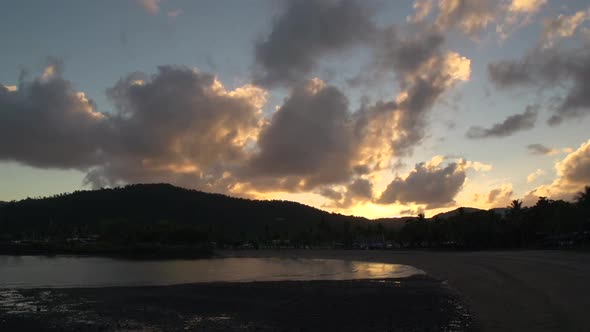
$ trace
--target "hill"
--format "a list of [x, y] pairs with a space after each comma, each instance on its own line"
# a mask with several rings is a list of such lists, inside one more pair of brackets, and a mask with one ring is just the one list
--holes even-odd
[[119, 188], [82, 191], [38, 199], [28, 199], [9, 203], [0, 208], [0, 233], [19, 234], [25, 233], [45, 234], [52, 236], [63, 233], [90, 234], [110, 232], [132, 233], [166, 227], [195, 230], [208, 234], [208, 238], [214, 237], [235, 239], [260, 237], [277, 238], [287, 233], [291, 238], [294, 234], [319, 233], [323, 230], [333, 230], [338, 229], [344, 232], [354, 223], [367, 226], [369, 219], [330, 213], [295, 202], [274, 200], [251, 200], [185, 189], [166, 184], [139, 184]]
[[76, 192], [37, 199], [27, 199], [0, 205], [0, 252], [23, 252], [24, 248], [30, 252], [45, 253], [50, 252], [73, 253], [164, 252], [175, 255], [193, 251], [194, 246], [208, 247], [213, 244], [224, 247], [260, 246], [273, 247], [331, 246], [353, 248], [381, 248], [385, 245], [401, 247], [476, 249], [487, 248], [509, 248], [538, 246], [585, 246], [590, 244], [590, 206], [584, 201], [573, 203], [541, 197], [534, 206], [506, 213], [506, 208], [487, 210], [465, 207], [442, 213], [428, 219], [415, 217], [383, 218], [372, 221], [364, 218], [331, 213], [290, 201], [244, 199], [180, 188], [165, 184], [142, 184], [118, 188]]
[[403, 216], [405, 217], [391, 218], [379, 218], [374, 220], [375, 222], [380, 223], [387, 229], [399, 230], [400, 229], [408, 222], [410, 221], [417, 220], [417, 217], [409, 216]]
[[448, 219], [452, 217], [460, 215], [461, 213], [465, 214], [469, 214], [482, 211], [486, 211], [481, 209], [469, 207], [459, 207], [459, 208], [449, 211], [440, 213], [432, 217], [432, 219]]

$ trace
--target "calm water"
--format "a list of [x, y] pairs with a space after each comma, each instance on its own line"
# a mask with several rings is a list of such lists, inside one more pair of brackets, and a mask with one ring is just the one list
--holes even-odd
[[75, 257], [61, 256], [53, 257], [31, 256], [0, 256], [0, 288], [61, 287], [137, 286], [142, 285], [165, 285], [187, 283], [224, 281], [229, 282], [294, 280], [340, 280], [382, 278], [399, 278], [425, 273], [413, 267], [404, 265], [335, 260], [313, 259], [245, 258], [236, 258], [189, 260], [168, 260], [138, 261], [91, 257]]

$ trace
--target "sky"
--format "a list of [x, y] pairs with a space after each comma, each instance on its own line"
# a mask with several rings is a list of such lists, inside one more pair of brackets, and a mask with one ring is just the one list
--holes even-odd
[[68, 0], [45, 1], [1, 0], [0, 32], [0, 200], [8, 201], [72, 191], [139, 183], [169, 183], [188, 188], [249, 198], [292, 200], [330, 211], [373, 218], [436, 213], [462, 206], [485, 208], [504, 207], [516, 198], [533, 205], [539, 196], [569, 200], [590, 182], [590, 6], [584, 1], [526, 0], [427, 0], [405, 1], [365, 0], [263, 0], [241, 1], [112, 0], [104, 1]]

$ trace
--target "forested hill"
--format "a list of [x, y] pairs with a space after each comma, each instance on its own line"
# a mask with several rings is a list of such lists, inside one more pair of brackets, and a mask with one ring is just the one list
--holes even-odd
[[363, 218], [330, 213], [295, 202], [250, 200], [184, 189], [165, 184], [142, 184], [119, 188], [77, 192], [36, 199], [27, 199], [0, 205], [0, 244], [5, 243], [11, 250], [18, 243], [41, 244], [46, 247], [52, 245], [67, 249], [73, 241], [93, 242], [112, 251], [145, 244], [166, 245], [192, 245], [196, 243], [214, 243], [218, 245], [257, 244], [273, 247], [277, 243], [290, 246], [329, 245], [352, 248], [372, 245], [379, 249], [386, 243], [400, 247], [479, 249], [488, 248], [572, 247], [590, 248], [590, 185], [578, 194], [575, 203], [541, 197], [533, 207], [522, 207], [522, 201], [514, 200], [509, 208], [486, 210], [460, 208], [428, 219], [423, 216], [370, 220]]
[[266, 228], [290, 230], [305, 229], [316, 226], [320, 223], [328, 225], [342, 224], [344, 222], [366, 222], [368, 219], [330, 213], [295, 202], [274, 200], [270, 201], [244, 199], [180, 188], [165, 184], [139, 184], [119, 188], [82, 191], [36, 199], [27, 199], [6, 204], [0, 208], [0, 230], [25, 231], [29, 228], [59, 227], [63, 226], [76, 227], [91, 226], [106, 222], [119, 223], [146, 224], [168, 222], [198, 226], [213, 226], [219, 230], [223, 229], [227, 232], [238, 232], [259, 231]]

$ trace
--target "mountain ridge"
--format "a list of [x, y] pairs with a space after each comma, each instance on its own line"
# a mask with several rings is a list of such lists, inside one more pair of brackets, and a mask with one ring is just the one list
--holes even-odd
[[[355, 218], [395, 225], [404, 223], [417, 217], [408, 215], [395, 217], [385, 217], [370, 219], [362, 216], [350, 215], [346, 215], [338, 213], [330, 212], [298, 202], [286, 200], [262, 200], [237, 197], [224, 194], [207, 192], [198, 190], [185, 188], [166, 183], [150, 183], [146, 184], [133, 184], [122, 187], [94, 189], [88, 190], [79, 190], [69, 193], [62, 193], [44, 197], [36, 198], [29, 198], [8, 202], [4, 201], [0, 201], [0, 207], [7, 206], [11, 204], [24, 204], [28, 202], [51, 201], [58, 201], [64, 197], [80, 196], [88, 197], [93, 195], [98, 192], [135, 191], [139, 189], [147, 190], [149, 194], [156, 194], [155, 191], [161, 191], [160, 194], [176, 192], [183, 192], [188, 195], [190, 193], [196, 197], [225, 200], [233, 202], [250, 203], [255, 205], [278, 204], [312, 210], [318, 213], [339, 216], [349, 218]], [[473, 207], [459, 207], [455, 209], [439, 213], [426, 219], [447, 219], [452, 216], [462, 213], [470, 213], [487, 210]], [[493, 211], [501, 215], [505, 214], [506, 208], [494, 208], [486, 211]], [[282, 218], [278, 215], [277, 218]]]

